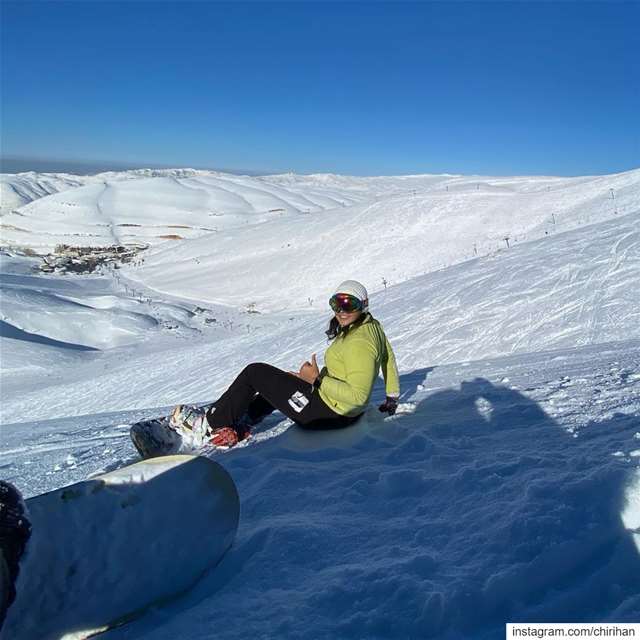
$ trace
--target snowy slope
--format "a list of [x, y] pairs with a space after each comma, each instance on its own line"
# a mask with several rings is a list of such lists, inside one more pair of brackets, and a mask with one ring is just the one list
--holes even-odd
[[[640, 526], [640, 380], [638, 376], [640, 342], [609, 345], [403, 372], [404, 413], [385, 421], [374, 409], [354, 428], [343, 432], [307, 434], [292, 427], [283, 433], [276, 416], [268, 421], [266, 437], [229, 453], [215, 456], [231, 473], [240, 491], [242, 513], [238, 538], [228, 557], [187, 596], [110, 635], [114, 638], [209, 638], [213, 628], [221, 638], [310, 638], [503, 637], [505, 620], [635, 621], [640, 613], [636, 577], [640, 566], [640, 540], [630, 532]], [[140, 417], [140, 411], [3, 427], [2, 442], [4, 473], [31, 494], [130, 461], [134, 456], [124, 424]], [[582, 412], [591, 405], [598, 420], [590, 421]]]
[[106, 180], [119, 180], [134, 179], [141, 176], [148, 177], [155, 175], [183, 175], [190, 170], [165, 170], [157, 172], [153, 170], [135, 170], [122, 172], [107, 172], [91, 175], [79, 175], [64, 173], [41, 173], [33, 171], [15, 174], [8, 174], [0, 173], [0, 217], [38, 199], [57, 193], [74, 189], [92, 183], [100, 183]]
[[18, 174], [0, 174], [0, 216], [42, 197], [84, 185], [91, 180], [88, 176], [74, 176], [70, 174], [45, 174], [33, 172], [27, 172]]
[[[407, 281], [372, 296], [372, 312], [383, 321], [396, 348], [399, 366], [406, 371], [422, 366], [492, 357], [508, 353], [525, 353], [640, 338], [640, 290], [636, 285], [640, 271], [640, 214], [636, 213], [534, 242], [519, 245], [489, 257], [472, 260]], [[219, 322], [199, 325], [200, 316], [193, 316], [193, 304], [158, 302], [163, 298], [153, 291], [147, 292], [157, 300], [150, 305], [133, 301], [114, 303], [114, 290], [96, 296], [78, 286], [101, 280], [76, 278], [75, 293], [57, 294], [56, 300], [86, 300], [94, 319], [76, 337], [83, 345], [96, 346], [99, 338], [103, 344], [149, 340], [151, 336], [182, 335], [184, 341], [171, 355], [171, 368], [185, 375], [169, 376], [156, 364], [166, 344], [152, 341], [148, 348], [102, 353], [98, 360], [89, 360], [74, 385], [68, 378], [49, 388], [27, 389], [2, 404], [3, 420], [13, 422], [24, 414], [26, 420], [169, 404], [184, 401], [204, 401], [221, 392], [243, 366], [253, 360], [264, 360], [291, 371], [314, 352], [321, 354], [326, 346], [322, 336], [329, 312], [310, 308], [295, 313], [251, 314], [241, 311], [251, 299], [246, 297], [240, 310], [223, 312], [223, 308], [212, 304], [207, 314]], [[8, 303], [2, 306], [5, 320], [26, 329], [24, 309]], [[254, 271], [238, 269], [235, 281], [239, 292], [251, 287]], [[63, 329], [48, 320], [41, 322], [41, 335], [61, 340]], [[120, 311], [109, 335], [101, 334], [102, 313], [113, 319], [113, 307], [135, 311]], [[152, 334], [141, 324], [136, 334], [133, 322], [156, 323]], [[14, 285], [4, 285], [10, 301]], [[60, 281], [55, 278], [36, 278], [39, 282]], [[270, 272], [277, 273], [278, 262], [270, 264]], [[274, 291], [273, 300], [287, 299]], [[28, 354], [23, 360], [33, 362], [35, 355]], [[60, 319], [69, 317], [59, 307]], [[122, 335], [123, 322], [130, 332]], [[195, 288], [200, 281], [194, 274]]]
[[79, 175], [64, 173], [41, 173], [32, 171], [15, 174], [0, 173], [0, 217], [5, 214], [42, 197], [94, 183], [154, 177], [174, 177], [178, 178], [194, 176], [203, 173], [192, 169], [139, 169], [134, 170], [115, 172], [111, 171], [90, 175]]
[[[640, 621], [637, 576], [640, 572], [640, 244], [639, 171], [613, 176], [574, 178], [387, 177], [291, 176], [228, 179], [255, 203], [242, 214], [250, 223], [148, 251], [143, 265], [94, 276], [43, 277], [27, 273], [31, 261], [1, 256], [2, 293], [0, 469], [29, 496], [121, 466], [136, 458], [127, 433], [130, 422], [166, 412], [173, 403], [213, 401], [247, 362], [262, 360], [292, 370], [315, 351], [322, 361], [329, 292], [343, 277], [361, 277], [370, 288], [372, 313], [382, 320], [398, 357], [403, 392], [399, 414], [386, 420], [374, 407], [385, 395], [379, 383], [366, 416], [351, 429], [334, 433], [304, 433], [277, 414], [270, 416], [247, 443], [227, 453], [207, 452], [229, 470], [240, 491], [242, 514], [237, 542], [220, 566], [184, 597], [109, 635], [113, 638], [274, 638], [500, 638], [506, 621]], [[181, 190], [195, 177], [138, 177], [126, 182], [139, 198], [146, 182]], [[260, 218], [259, 206], [276, 191], [294, 204], [286, 215]], [[509, 249], [498, 241], [506, 229], [514, 239]], [[317, 204], [314, 212], [304, 212], [302, 197]], [[267, 185], [257, 195], [244, 180]], [[145, 209], [150, 227], [157, 199]], [[209, 189], [228, 177], [206, 178]], [[334, 209], [326, 201], [345, 197]], [[468, 252], [473, 238], [480, 252]]]
[[[504, 621], [605, 620], [638, 621], [640, 609], [636, 578], [640, 569], [640, 536], [629, 531], [640, 526], [638, 461], [640, 424], [637, 403], [634, 416], [615, 414], [611, 419], [584, 426], [577, 438], [567, 433], [531, 396], [541, 392], [551, 395], [554, 383], [562, 381], [583, 404], [591, 399], [580, 391], [585, 371], [604, 373], [595, 389], [621, 398], [639, 392], [638, 380], [615, 383], [614, 368], [630, 373], [638, 369], [637, 344], [610, 350], [605, 358], [573, 351], [558, 354], [550, 367], [546, 357], [510, 359], [470, 368], [447, 367], [430, 373], [420, 370], [403, 376], [403, 386], [409, 390], [415, 411], [384, 422], [374, 414], [349, 433], [306, 434], [294, 429], [258, 448], [241, 450], [221, 459], [237, 481], [244, 510], [235, 550], [197, 590], [183, 601], [114, 636], [120, 638], [172, 639], [188, 625], [190, 637], [207, 638], [215, 626], [224, 638], [269, 637], [302, 638], [504, 638]], [[637, 357], [628, 357], [633, 345]]]
[[[127, 273], [133, 279], [160, 292], [238, 306], [255, 302], [259, 310], [295, 309], [310, 298], [307, 305], [322, 309], [334, 283], [352, 277], [368, 283], [371, 291], [383, 289], [383, 279], [394, 286], [411, 278], [506, 248], [505, 238], [510, 238], [510, 246], [553, 235], [640, 211], [640, 170], [619, 175], [562, 182], [556, 189], [548, 191], [546, 179], [513, 179], [513, 184], [480, 183], [470, 178], [456, 181], [456, 188], [447, 192], [441, 182], [434, 186], [430, 181], [422, 192], [399, 195], [311, 215], [276, 219], [267, 224], [231, 230], [193, 240], [169, 247], [163, 245], [147, 253], [142, 268]], [[610, 187], [614, 189], [615, 199], [611, 199]]]
[[178, 172], [155, 174], [151, 177], [130, 172], [115, 175], [99, 174], [91, 179], [90, 184], [39, 198], [3, 216], [2, 225], [3, 244], [30, 247], [40, 251], [50, 251], [58, 244], [93, 246], [136, 243], [155, 244], [214, 233], [223, 229], [262, 222], [278, 217], [346, 206], [362, 198], [334, 189], [326, 189], [321, 192], [309, 188], [304, 194], [248, 177], [213, 172], [191, 171], [183, 175]]
[[391, 331], [413, 348], [402, 363], [410, 369], [427, 359], [435, 363], [492, 357], [507, 353], [525, 353], [640, 337], [640, 289], [637, 285], [640, 272], [640, 211], [619, 218], [521, 245], [484, 259], [474, 260], [415, 279], [388, 290], [381, 295], [380, 312], [390, 320]]

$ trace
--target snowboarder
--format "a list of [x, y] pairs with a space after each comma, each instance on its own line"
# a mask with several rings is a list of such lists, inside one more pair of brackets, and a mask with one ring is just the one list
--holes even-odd
[[326, 333], [332, 343], [325, 353], [325, 366], [319, 371], [315, 355], [303, 364], [298, 372], [287, 372], [265, 363], [252, 363], [245, 368], [221, 397], [210, 408], [178, 405], [170, 416], [170, 426], [187, 441], [209, 442], [217, 446], [232, 446], [249, 437], [251, 428], [274, 410], [278, 410], [305, 429], [330, 429], [346, 427], [354, 423], [365, 412], [378, 372], [382, 369], [386, 387], [386, 400], [378, 409], [391, 415], [395, 413], [400, 390], [398, 374], [394, 354], [381, 325], [368, 311], [368, 292], [358, 281], [348, 280], [339, 285], [329, 302], [334, 313]]

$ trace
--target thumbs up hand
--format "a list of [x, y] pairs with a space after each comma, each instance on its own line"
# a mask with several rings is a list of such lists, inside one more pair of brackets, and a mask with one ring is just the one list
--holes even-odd
[[312, 354], [311, 362], [307, 361], [304, 363], [302, 365], [299, 372], [299, 377], [308, 382], [312, 384], [318, 376], [320, 372], [317, 363], [316, 358], [316, 354]]

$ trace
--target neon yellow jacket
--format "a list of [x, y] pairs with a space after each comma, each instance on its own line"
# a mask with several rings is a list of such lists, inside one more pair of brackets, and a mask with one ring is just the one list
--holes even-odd
[[325, 353], [325, 366], [322, 370], [319, 392], [321, 398], [331, 409], [342, 415], [354, 416], [363, 412], [367, 405], [376, 379], [381, 368], [385, 382], [387, 396], [398, 398], [400, 393], [399, 378], [394, 353], [380, 323], [367, 313], [362, 323], [343, 334], [339, 334]]

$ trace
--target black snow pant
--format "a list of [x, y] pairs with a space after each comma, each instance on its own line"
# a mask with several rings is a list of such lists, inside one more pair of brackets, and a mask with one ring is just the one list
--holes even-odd
[[278, 410], [299, 425], [308, 429], [333, 429], [345, 427], [354, 423], [360, 416], [351, 417], [338, 414], [325, 403], [311, 384], [290, 373], [264, 363], [251, 363], [242, 371], [227, 390], [213, 405], [215, 411], [210, 410], [207, 414], [208, 423], [214, 429], [227, 426], [232, 426], [241, 429], [246, 425], [256, 424], [274, 410]]

